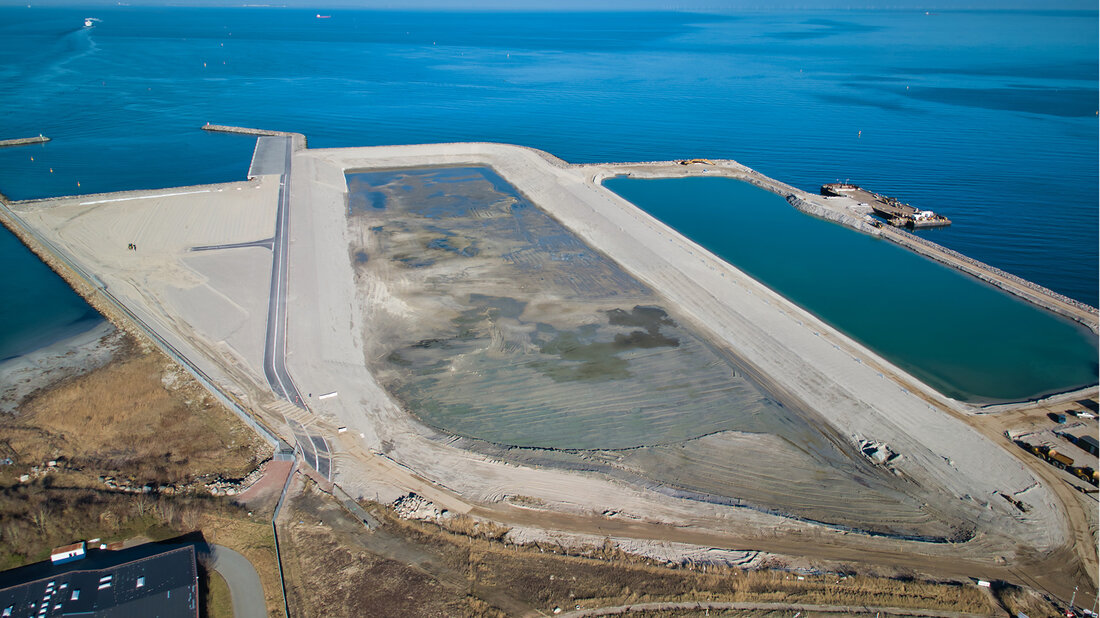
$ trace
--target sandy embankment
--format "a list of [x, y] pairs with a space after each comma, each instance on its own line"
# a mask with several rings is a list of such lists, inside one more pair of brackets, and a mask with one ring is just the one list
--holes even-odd
[[[488, 165], [591, 245], [597, 247], [693, 318], [696, 323], [803, 401], [810, 402], [844, 435], [885, 442], [902, 455], [901, 471], [927, 490], [934, 508], [959, 509], [980, 528], [969, 550], [1009, 556], [1019, 544], [1053, 549], [1066, 541], [1066, 527], [1053, 498], [1017, 460], [967, 426], [943, 412], [965, 407], [945, 398], [586, 178], [588, 170], [570, 167], [529, 149], [485, 143], [300, 151], [295, 161], [295, 203], [311, 204], [311, 209], [292, 209], [295, 250], [291, 253], [292, 314], [311, 317], [291, 324], [289, 366], [305, 391], [341, 393], [314, 408], [329, 424], [353, 428], [340, 443], [347, 452], [382, 451], [407, 468], [475, 502], [493, 502], [510, 495], [533, 496], [571, 512], [601, 512], [608, 503], [642, 519], [724, 527], [732, 520], [770, 528], [808, 527], [768, 515], [672, 499], [582, 475], [504, 465], [424, 438], [430, 432], [413, 422], [362, 367], [363, 348], [358, 337], [346, 337], [348, 323], [357, 334], [366, 332], [363, 320], [378, 306], [399, 314], [403, 309], [386, 287], [403, 285], [402, 281], [369, 281], [358, 299], [345, 282], [353, 280], [346, 244], [331, 241], [346, 236], [344, 171], [442, 165]], [[370, 492], [381, 479], [353, 465], [339, 466], [338, 482]], [[1015, 496], [1033, 506], [1026, 515], [1016, 511], [999, 493]]]

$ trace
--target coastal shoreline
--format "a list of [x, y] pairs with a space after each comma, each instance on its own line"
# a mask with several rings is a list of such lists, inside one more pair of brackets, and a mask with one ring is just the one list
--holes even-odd
[[[518, 492], [545, 501], [554, 518], [584, 526], [588, 512], [611, 501], [662, 537], [702, 538], [673, 531], [679, 524], [714, 530], [723, 545], [750, 545], [784, 552], [803, 545], [805, 532], [824, 542], [841, 542], [842, 533], [782, 517], [664, 496], [646, 487], [626, 486], [601, 477], [553, 469], [521, 467], [421, 439], [410, 416], [395, 406], [362, 365], [362, 347], [340, 327], [361, 328], [349, 280], [346, 245], [332, 240], [345, 235], [346, 171], [361, 168], [412, 167], [459, 163], [488, 165], [589, 242], [692, 309], [691, 318], [777, 374], [803, 399], [816, 402], [852, 437], [888, 441], [906, 454], [900, 465], [920, 482], [947, 489], [943, 496], [986, 495], [993, 491], [1027, 496], [1033, 510], [1023, 517], [996, 500], [986, 506], [1016, 532], [1013, 540], [1040, 548], [1061, 547], [1065, 532], [1048, 491], [993, 440], [984, 440], [957, 418], [965, 405], [942, 398], [899, 370], [875, 376], [874, 365], [890, 365], [756, 282], [587, 180], [584, 171], [533, 149], [497, 144], [452, 144], [302, 151], [295, 152], [295, 202], [311, 207], [292, 209], [293, 248], [289, 276], [294, 283], [289, 337], [290, 369], [304, 392], [341, 394], [305, 411], [271, 400], [261, 373], [247, 363], [228, 365], [231, 333], [200, 328], [216, 305], [173, 297], [173, 289], [200, 289], [200, 271], [183, 269], [190, 245], [254, 241], [267, 231], [248, 211], [223, 212], [222, 206], [246, 202], [266, 210], [276, 182], [268, 175], [254, 183], [229, 183], [198, 196], [158, 192], [134, 192], [142, 201], [92, 208], [80, 197], [20, 205], [15, 223], [27, 226], [31, 242], [41, 238], [42, 253], [60, 252], [55, 262], [72, 270], [85, 292], [118, 309], [120, 322], [134, 323], [159, 345], [165, 341], [212, 378], [206, 388], [237, 394], [267, 420], [308, 419], [311, 431], [329, 438], [339, 460], [336, 481], [354, 496], [412, 490], [453, 511], [514, 520], [505, 498]], [[900, 540], [892, 550], [909, 562], [914, 551], [947, 571], [1002, 572], [986, 560], [1011, 533], [993, 528], [962, 549], [967, 559], [953, 566], [938, 562], [957, 550]], [[198, 205], [228, 218], [187, 234], [170, 217], [182, 214], [207, 222]], [[135, 235], [114, 236], [123, 213], [158, 222]], [[853, 534], [835, 554], [843, 557], [880, 541]], [[782, 530], [782, 540], [760, 539], [752, 533], [763, 525]], [[122, 250], [131, 238], [144, 248], [140, 258]], [[249, 316], [250, 298], [236, 296], [237, 308]], [[271, 424], [286, 437], [285, 425]], [[617, 523], [599, 521], [611, 531]], [[68, 225], [80, 215], [80, 226]]]
[[[840, 205], [828, 203], [814, 195], [761, 174], [733, 160], [715, 160], [703, 167], [698, 164], [685, 165], [678, 161], [665, 161], [571, 164], [549, 153], [528, 147], [507, 145], [533, 154], [551, 167], [566, 172], [581, 172], [587, 181], [602, 187], [602, 181], [611, 177], [659, 178], [719, 176], [745, 181], [782, 197], [792, 206], [807, 214], [830, 221], [869, 235], [888, 240], [919, 255], [956, 269], [1036, 306], [1077, 322], [1095, 333], [1100, 331], [1096, 318], [1097, 310], [1086, 304], [1065, 297], [1050, 290], [921, 238], [871, 225], [868, 220]], [[140, 326], [135, 329], [130, 320], [119, 314], [118, 301], [107, 298], [106, 286], [94, 275], [83, 271], [36, 233], [11, 208], [78, 199], [88, 204], [156, 198], [158, 194], [175, 189], [221, 192], [222, 188], [244, 183], [226, 183], [151, 190], [140, 190], [40, 199], [9, 201], [0, 196], [0, 221], [106, 319], [134, 334], [146, 334]], [[1085, 385], [1066, 392], [1048, 392], [1025, 400], [973, 402], [963, 405], [973, 412], [1008, 409], [1042, 401], [1084, 395], [1096, 389], [1096, 385]], [[296, 151], [307, 151], [305, 136], [292, 133], [215, 125], [207, 125], [202, 129], [260, 136], [291, 136]], [[436, 144], [430, 146], [470, 148], [501, 146], [493, 143], [472, 142]], [[418, 148], [424, 145], [373, 148]], [[103, 198], [88, 202], [88, 197]]]
[[76, 334], [65, 337], [26, 353], [0, 362], [0, 413], [18, 413], [20, 406], [37, 391], [50, 388], [63, 380], [90, 372], [109, 363], [115, 356], [122, 339], [121, 331], [105, 320], [101, 320], [91, 328]]
[[[699, 164], [684, 165], [678, 161], [663, 161], [585, 164], [571, 164], [549, 153], [523, 146], [507, 146], [534, 154], [550, 167], [566, 172], [581, 172], [588, 182], [601, 186], [604, 179], [616, 176], [656, 178], [719, 176], [742, 180], [783, 197], [798, 210], [876, 237], [887, 239], [921, 256], [952, 267], [1039, 307], [1080, 323], [1093, 332], [1097, 332], [1096, 309], [936, 244], [907, 234], [896, 234], [871, 225], [866, 219], [835, 204], [824, 204], [818, 197], [761, 174], [732, 160], [716, 160], [701, 168]], [[82, 204], [156, 198], [158, 194], [168, 190], [143, 190], [43, 199], [7, 201], [0, 196], [0, 221], [106, 319], [134, 334], [146, 335], [143, 328], [119, 313], [118, 299], [110, 299], [105, 285], [94, 275], [83, 271], [27, 225], [10, 206], [22, 207], [60, 201], [83, 200]], [[1025, 400], [973, 402], [961, 405], [971, 412], [1002, 410], [1057, 399], [1086, 395], [1096, 389], [1096, 385], [1085, 385], [1066, 392], [1049, 392]], [[291, 136], [296, 151], [307, 151], [305, 138], [294, 133], [209, 125], [203, 129], [261, 136], [272, 135]], [[207, 191], [221, 191], [223, 187], [245, 183], [227, 183], [174, 188]], [[430, 146], [470, 148], [502, 146], [497, 144], [475, 142], [454, 144], [436, 144]], [[418, 145], [374, 148], [422, 148]], [[88, 197], [104, 198], [97, 201], [87, 202]]]
[[46, 327], [36, 330], [31, 339], [22, 341], [19, 345], [8, 347], [5, 351], [4, 356], [0, 357], [0, 364], [35, 352], [55, 344], [60, 341], [74, 337], [97, 327], [104, 319], [99, 313], [90, 307], [80, 318], [50, 327]]

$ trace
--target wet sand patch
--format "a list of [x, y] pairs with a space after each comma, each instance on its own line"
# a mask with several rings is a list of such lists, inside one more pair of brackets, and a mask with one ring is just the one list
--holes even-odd
[[[958, 538], [961, 527], [923, 509], [915, 490], [884, 467], [872, 465], [803, 403], [769, 388], [765, 378], [683, 319], [657, 294], [540, 209], [487, 168], [432, 168], [348, 174], [348, 219], [354, 240], [350, 255], [369, 254], [370, 260], [352, 259], [361, 285], [382, 285], [401, 303], [367, 307], [370, 328], [364, 342], [368, 368], [408, 411], [432, 428], [500, 448], [507, 459], [524, 462], [540, 449], [570, 467], [587, 462], [590, 467], [618, 471], [704, 499], [732, 500], [735, 504], [878, 533], [931, 539]], [[692, 450], [691, 461], [681, 466], [676, 451]], [[884, 515], [871, 521], [858, 513], [873, 509]], [[723, 479], [725, 469], [739, 470], [739, 474]], [[707, 438], [734, 435], [740, 439]]]

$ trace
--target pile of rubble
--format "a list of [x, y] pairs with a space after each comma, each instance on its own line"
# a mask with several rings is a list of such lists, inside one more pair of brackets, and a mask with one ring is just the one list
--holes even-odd
[[427, 521], [433, 521], [448, 517], [450, 513], [445, 509], [439, 509], [434, 503], [427, 499], [414, 493], [410, 493], [397, 499], [392, 505], [397, 515], [405, 519], [413, 519]]
[[[107, 489], [127, 493], [156, 493], [166, 495], [172, 495], [198, 491], [204, 491], [215, 496], [234, 496], [244, 492], [263, 476], [263, 467], [259, 466], [242, 479], [226, 479], [218, 477], [206, 482], [200, 478], [193, 482], [184, 484], [140, 484], [132, 479], [115, 477], [110, 475], [101, 475], [97, 478]], [[62, 460], [51, 460], [40, 465], [32, 466], [29, 472], [18, 477], [19, 483], [29, 483], [52, 472], [68, 469], [67, 461]], [[9, 459], [5, 464], [12, 465]]]
[[51, 460], [40, 466], [32, 466], [29, 473], [20, 475], [19, 480], [20, 483], [28, 483], [35, 479], [46, 475], [52, 472], [66, 468], [65, 461]]
[[245, 491], [263, 476], [262, 469], [258, 467], [242, 479], [224, 479], [220, 477], [208, 482], [197, 481], [185, 484], [150, 484], [138, 485], [131, 479], [117, 479], [112, 476], [102, 475], [98, 478], [108, 489], [128, 493], [156, 493], [166, 495], [173, 495], [201, 490], [216, 496], [235, 496]]
[[117, 479], [112, 476], [102, 475], [98, 478], [108, 489], [128, 493], [151, 493], [155, 492], [170, 495], [183, 492], [185, 490], [179, 486], [173, 485], [157, 485], [147, 484], [139, 486], [129, 479]]
[[894, 462], [900, 455], [891, 450], [887, 444], [882, 442], [874, 442], [870, 440], [862, 439], [859, 442], [860, 452], [874, 463], [878, 465], [883, 465]]
[[205, 489], [214, 496], [233, 496], [244, 492], [260, 479], [263, 475], [263, 471], [262, 466], [256, 468], [244, 478], [234, 480], [218, 479], [204, 485]]

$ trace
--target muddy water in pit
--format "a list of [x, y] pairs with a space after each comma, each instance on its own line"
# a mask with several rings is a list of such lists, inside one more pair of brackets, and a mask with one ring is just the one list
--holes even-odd
[[429, 426], [469, 439], [515, 461], [553, 461], [572, 468], [581, 465], [688, 494], [879, 533], [936, 538], [959, 536], [966, 527], [929, 511], [928, 498], [881, 467], [873, 466], [803, 404], [773, 390], [768, 380], [681, 319], [658, 295], [580, 239], [487, 168], [434, 168], [348, 174], [348, 219], [355, 241], [349, 251], [368, 313], [365, 347], [369, 367], [405, 408]]

